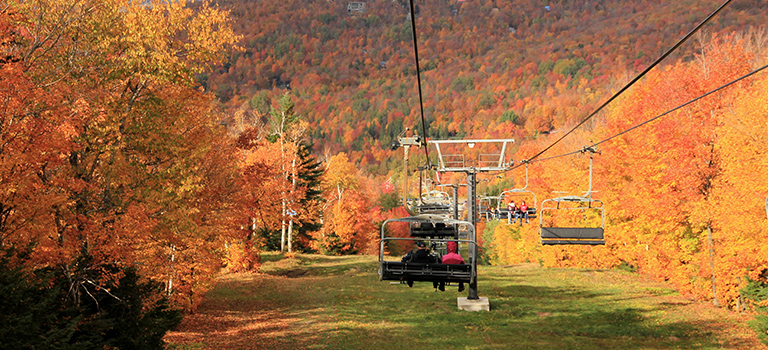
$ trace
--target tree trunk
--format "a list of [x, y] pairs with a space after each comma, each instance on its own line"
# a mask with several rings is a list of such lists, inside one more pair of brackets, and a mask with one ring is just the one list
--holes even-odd
[[[297, 184], [296, 163], [297, 157], [297, 153], [294, 153], [291, 166], [292, 184], [290, 194], [292, 199], [294, 198], [294, 194], [296, 190]], [[293, 219], [293, 215], [289, 219], [287, 239], [288, 248], [288, 252], [292, 254], [292, 237]], [[295, 214], [296, 210], [292, 204], [290, 208]]]
[[280, 250], [282, 254], [285, 252], [286, 230], [286, 202], [284, 198], [282, 201], [282, 208], [281, 229], [281, 246]]
[[175, 246], [171, 244], [170, 249], [171, 255], [170, 259], [171, 265], [171, 270], [168, 277], [168, 281], [166, 291], [166, 295], [169, 296], [172, 294], [173, 290], [173, 279], [175, 260]]
[[719, 307], [719, 303], [717, 295], [716, 281], [714, 263], [714, 245], [712, 232], [711, 225], [708, 223], [707, 227], [709, 247], [710, 263], [711, 274], [713, 295], [713, 301], [714, 305]]
[[[281, 111], [281, 115], [279, 139], [280, 140], [281, 158], [281, 165], [282, 175], [283, 179], [287, 179], [287, 171], [285, 167], [285, 140], [284, 142], [286, 116], [285, 111]], [[285, 187], [283, 187], [282, 196], [282, 206], [281, 229], [281, 253], [285, 253], [286, 229], [286, 219], [287, 201]]]
[[289, 218], [288, 227], [287, 238], [288, 238], [287, 242], [288, 252], [291, 253], [292, 253], [292, 235], [293, 221], [293, 217], [291, 217]]

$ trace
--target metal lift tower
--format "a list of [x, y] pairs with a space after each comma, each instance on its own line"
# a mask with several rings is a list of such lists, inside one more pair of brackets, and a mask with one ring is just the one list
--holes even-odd
[[[500, 172], [509, 170], [512, 164], [505, 162], [505, 154], [514, 141], [513, 139], [473, 139], [469, 140], [433, 140], [427, 141], [427, 145], [434, 145], [437, 152], [438, 162], [436, 170], [440, 172], [466, 172], [468, 188], [467, 201], [468, 208], [467, 221], [476, 227], [478, 221], [477, 198], [476, 188], [477, 182], [477, 174], [484, 172]], [[477, 289], [477, 277], [475, 273], [469, 285], [468, 296], [458, 298], [458, 304], [460, 309], [471, 311], [478, 310], [489, 310], [489, 302], [487, 297], [479, 297]], [[464, 147], [471, 149], [482, 148], [482, 152], [489, 152], [485, 147], [481, 147], [485, 144], [495, 144], [497, 153], [476, 153], [476, 158], [468, 157], [462, 152]], [[469, 254], [474, 257], [478, 257], [477, 246], [473, 244], [472, 249], [476, 250]], [[471, 260], [473, 266], [472, 270], [476, 271], [477, 258]], [[472, 229], [472, 240], [476, 241], [476, 230]]]

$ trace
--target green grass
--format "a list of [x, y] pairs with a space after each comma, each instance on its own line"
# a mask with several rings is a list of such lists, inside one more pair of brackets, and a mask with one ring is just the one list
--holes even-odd
[[207, 297], [198, 314], [189, 316], [177, 331], [166, 337], [172, 348], [191, 348], [242, 349], [261, 348], [284, 349], [402, 349], [406, 348], [455, 349], [736, 349], [762, 348], [744, 324], [744, 317], [724, 310], [686, 300], [664, 284], [650, 282], [626, 271], [559, 269], [543, 269], [531, 264], [503, 267], [480, 266], [479, 271], [478, 294], [490, 299], [491, 312], [468, 312], [457, 310], [456, 298], [467, 294], [457, 292], [455, 287], [447, 287], [445, 292], [435, 292], [430, 283], [416, 283], [413, 288], [378, 281], [376, 257], [338, 257], [299, 255], [294, 259], [283, 259], [277, 254], [265, 254], [262, 274], [225, 275]]

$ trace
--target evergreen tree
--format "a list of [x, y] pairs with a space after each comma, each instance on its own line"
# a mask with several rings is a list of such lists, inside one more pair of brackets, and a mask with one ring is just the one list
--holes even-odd
[[762, 274], [763, 279], [757, 280], [751, 280], [750, 278], [748, 285], [742, 289], [742, 295], [747, 299], [751, 301], [756, 313], [754, 320], [750, 321], [749, 324], [758, 335], [758, 339], [763, 343], [768, 345], [768, 305], [766, 305], [766, 300], [768, 300], [768, 283], [765, 278], [768, 274], [768, 270]]
[[0, 337], [3, 349], [160, 349], [164, 347], [163, 338], [166, 332], [177, 325], [182, 319], [181, 310], [170, 308], [168, 300], [164, 297], [152, 302], [157, 295], [162, 295], [162, 283], [142, 280], [134, 269], [114, 266], [103, 267], [106, 273], [122, 272], [123, 276], [116, 284], [97, 287], [87, 281], [99, 281], [97, 269], [89, 269], [90, 276], [82, 278], [82, 288], [88, 289], [87, 297], [77, 301], [70, 297], [74, 294], [69, 291], [70, 280], [62, 272], [62, 268], [49, 268], [26, 272], [18, 267], [11, 267], [9, 262], [13, 254], [6, 251], [0, 259], [0, 315]]
[[[163, 297], [153, 303], [149, 300], [162, 293], [163, 285], [157, 281], [142, 280], [133, 268], [121, 269], [125, 276], [120, 279], [119, 283], [109, 288], [94, 288], [91, 292], [91, 300], [84, 300], [80, 308], [76, 310], [83, 318], [73, 336], [75, 342], [91, 343], [98, 344], [94, 349], [102, 349], [106, 347], [120, 349], [160, 349], [165, 348], [163, 338], [166, 332], [177, 325], [183, 317], [180, 310], [171, 308], [167, 299]], [[114, 266], [107, 269], [117, 270], [121, 268]]]
[[298, 201], [304, 214], [298, 218], [300, 224], [296, 231], [296, 249], [305, 252], [311, 251], [309, 241], [312, 239], [309, 233], [320, 229], [322, 225], [319, 216], [321, 212], [319, 208], [320, 204], [324, 200], [322, 196], [321, 183], [321, 177], [324, 171], [321, 163], [311, 152], [313, 145], [312, 143], [302, 143], [299, 148], [298, 155], [300, 160], [300, 164], [298, 174], [298, 186], [307, 188], [303, 197]]
[[35, 273], [27, 273], [18, 267], [11, 267], [9, 263], [12, 253], [5, 251], [0, 259], [0, 321], [0, 337], [3, 349], [75, 349], [85, 347], [90, 344], [72, 344], [71, 339], [77, 325], [78, 317], [64, 317], [62, 312], [63, 304], [63, 297], [60, 287], [52, 284], [53, 273], [49, 270], [40, 270]]

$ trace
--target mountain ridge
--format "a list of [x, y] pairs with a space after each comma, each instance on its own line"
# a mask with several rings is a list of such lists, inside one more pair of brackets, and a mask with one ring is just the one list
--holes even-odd
[[[720, 5], [720, 1], [559, 1], [555, 2], [471, 0], [465, 1], [417, 0], [416, 26], [428, 136], [435, 138], [468, 137], [510, 137], [525, 139], [573, 125], [595, 109], [610, 93], [659, 56]], [[276, 96], [290, 90], [298, 112], [309, 121], [316, 152], [348, 152], [372, 173], [387, 174], [390, 142], [406, 127], [421, 129], [410, 23], [406, 1], [367, 1], [364, 13], [348, 14], [345, 1], [249, 1], [221, 0], [218, 5], [231, 10], [235, 30], [242, 35], [244, 51], [234, 53], [228, 65], [202, 78], [205, 87], [217, 94], [233, 117], [227, 122], [235, 130], [262, 120]], [[691, 60], [696, 50], [696, 41], [715, 34], [749, 30], [758, 26], [768, 13], [767, 3], [749, 0], [734, 2], [705, 27], [703, 34], [685, 44], [666, 61]]]

